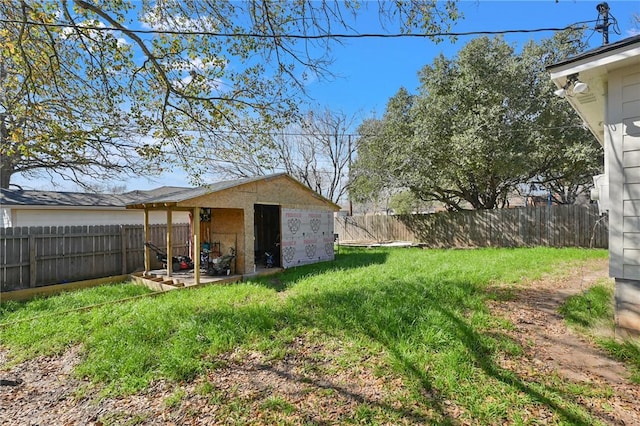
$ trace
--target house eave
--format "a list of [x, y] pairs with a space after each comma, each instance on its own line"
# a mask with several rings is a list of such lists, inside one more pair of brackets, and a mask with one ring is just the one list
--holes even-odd
[[117, 210], [122, 211], [126, 210], [125, 206], [117, 206], [83, 205], [71, 206], [73, 205], [40, 205], [18, 204], [2, 204], [0, 207], [2, 208], [18, 210], [81, 210], [110, 211]]
[[548, 66], [547, 69], [550, 73], [553, 80], [596, 68], [618, 68], [640, 62], [640, 36], [635, 36], [611, 45], [605, 45], [600, 48], [592, 50], [558, 63]]
[[605, 140], [604, 124], [605, 120], [606, 101], [608, 94], [608, 74], [615, 70], [632, 66], [640, 66], [640, 36], [635, 36], [610, 45], [606, 45], [588, 52], [547, 67], [551, 79], [558, 88], [565, 87], [568, 77], [572, 75], [577, 75], [579, 80], [587, 84], [589, 88], [588, 92], [580, 94], [570, 94], [565, 98], [582, 119], [586, 126], [596, 138], [600, 144], [604, 146]]
[[[178, 203], [174, 202], [164, 202], [160, 203], [146, 203], [127, 205], [126, 208], [131, 210], [135, 209], [156, 210], [161, 210], [174, 209], [178, 207]], [[188, 208], [184, 210], [189, 210]]]

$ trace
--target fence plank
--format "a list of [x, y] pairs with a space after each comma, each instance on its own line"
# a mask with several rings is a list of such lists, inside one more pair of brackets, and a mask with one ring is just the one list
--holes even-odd
[[509, 209], [468, 211], [452, 213], [446, 212], [423, 215], [411, 215], [389, 216], [382, 215], [368, 216], [336, 217], [334, 229], [342, 242], [348, 241], [371, 242], [394, 241], [402, 240], [422, 244], [429, 247], [520, 247], [535, 246], [608, 248], [608, 218], [599, 215], [596, 205], [579, 206], [575, 205], [563, 205]]
[[[144, 266], [144, 234], [142, 225], [98, 225], [88, 226], [0, 228], [0, 288], [2, 292], [124, 274], [132, 272]], [[173, 226], [176, 237], [175, 253], [188, 253], [189, 224], [179, 224]], [[158, 238], [152, 242], [161, 247], [165, 246], [166, 225], [154, 225]]]
[[[535, 246], [544, 245], [560, 247], [568, 246], [608, 248], [608, 217], [599, 215], [596, 205], [583, 206], [551, 206], [515, 209], [473, 211], [403, 216], [373, 216], [335, 217], [334, 230], [342, 241], [409, 241], [431, 247]], [[144, 266], [144, 231], [142, 225], [93, 226], [0, 228], [0, 291], [5, 291], [101, 277], [133, 272]], [[194, 255], [189, 252], [189, 224], [173, 225], [174, 237], [172, 248], [175, 254]], [[166, 247], [166, 225], [151, 225], [150, 230], [150, 241], [161, 248]]]
[[36, 287], [36, 250], [35, 239], [36, 239], [35, 235], [29, 235], [28, 238], [29, 256], [30, 274], [29, 287]]

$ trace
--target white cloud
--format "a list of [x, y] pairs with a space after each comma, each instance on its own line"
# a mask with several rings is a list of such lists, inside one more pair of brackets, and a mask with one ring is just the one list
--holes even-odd
[[[181, 58], [165, 64], [165, 67], [177, 71], [182, 77], [178, 79], [174, 79], [172, 83], [176, 89], [182, 90], [193, 81], [195, 75], [207, 75], [207, 71], [215, 67], [224, 68], [227, 64], [227, 60], [219, 60], [215, 58], [211, 59], [203, 59], [198, 57], [191, 59]], [[204, 84], [202, 88], [212, 91], [219, 91], [225, 86], [223, 80], [217, 79], [210, 79]]]
[[[212, 32], [217, 28], [216, 21], [206, 16], [201, 16], [196, 18], [192, 18], [181, 15], [173, 15], [166, 13], [164, 8], [158, 5], [156, 5], [147, 11], [141, 19], [141, 22], [144, 28], [161, 31], [166, 30], [193, 31], [207, 31]], [[167, 8], [172, 9], [172, 5], [170, 3]]]
[[[117, 31], [109, 30], [103, 29], [107, 27], [106, 24], [98, 20], [86, 20], [81, 22], [77, 23], [77, 28], [92, 28], [87, 31], [94, 40], [100, 38], [103, 40], [110, 38], [115, 38], [117, 42], [117, 47], [123, 47], [131, 44], [123, 37], [116, 37]], [[63, 28], [61, 32], [61, 38], [70, 40], [78, 36], [75, 27], [68, 26]], [[91, 44], [89, 42], [89, 48], [91, 48]]]

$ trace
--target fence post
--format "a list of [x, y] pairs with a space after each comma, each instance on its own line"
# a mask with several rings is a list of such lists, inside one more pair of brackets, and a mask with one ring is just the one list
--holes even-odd
[[121, 248], [122, 275], [125, 275], [127, 272], [127, 245], [126, 230], [124, 225], [120, 225], [120, 232]]
[[30, 278], [29, 287], [36, 287], [37, 269], [36, 262], [36, 252], [35, 235], [29, 234], [28, 238], [29, 254], [29, 280]]

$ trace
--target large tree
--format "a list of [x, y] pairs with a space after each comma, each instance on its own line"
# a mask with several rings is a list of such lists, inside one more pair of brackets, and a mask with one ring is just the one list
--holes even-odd
[[480, 37], [467, 44], [452, 61], [441, 56], [435, 60], [433, 65], [424, 67], [420, 72], [421, 94], [414, 112], [416, 133], [413, 140], [419, 166], [414, 169], [408, 186], [421, 198], [440, 201], [453, 209], [463, 208], [465, 202], [474, 208], [493, 208], [505, 203], [509, 193], [530, 171], [531, 158], [536, 150], [529, 137], [530, 119], [537, 112], [527, 76], [528, 71], [510, 46], [501, 38]]
[[552, 94], [556, 88], [551, 81], [544, 66], [559, 62], [569, 56], [579, 52], [581, 46], [573, 47], [568, 33], [561, 33], [554, 37], [537, 43], [530, 42], [524, 47], [521, 59], [531, 71], [529, 75], [529, 84], [533, 89], [532, 97], [536, 100], [539, 113], [532, 117], [533, 124], [531, 129], [532, 139], [536, 144], [536, 151], [533, 163], [536, 167], [535, 174], [527, 183], [544, 188], [550, 194], [555, 204], [574, 204], [580, 196], [586, 197], [593, 184], [593, 176], [603, 172], [604, 151], [595, 138], [588, 132], [581, 119], [565, 100]]
[[[337, 30], [351, 31], [352, 16], [367, 6], [367, 2], [319, 2], [307, 0], [198, 1], [174, 0], [131, 2], [124, 0], [15, 0], [0, 2], [0, 132], [0, 187], [7, 187], [16, 173], [56, 173], [83, 184], [88, 176], [101, 177], [125, 172], [137, 174], [154, 166], [160, 170], [168, 160], [190, 169], [197, 178], [205, 159], [228, 148], [228, 134], [242, 132], [248, 119], [260, 126], [273, 131], [294, 119], [307, 76], [322, 77], [330, 73], [330, 47], [340, 41], [330, 35]], [[395, 30], [429, 32], [440, 30], [456, 17], [455, 1], [439, 2], [431, 1], [378, 2], [379, 14]]]
[[408, 179], [407, 173], [411, 172], [414, 160], [412, 140], [414, 135], [414, 121], [411, 113], [416, 97], [410, 94], [406, 88], [400, 88], [398, 92], [388, 101], [385, 113], [381, 119], [370, 118], [364, 121], [358, 128], [357, 157], [350, 171], [351, 182], [349, 190], [352, 200], [362, 203], [370, 200], [377, 205], [386, 205], [389, 197], [395, 192], [407, 187]]
[[[555, 99], [544, 65], [576, 53], [582, 49], [580, 43], [570, 42], [571, 33], [559, 33], [552, 39], [538, 44], [530, 42], [519, 53], [500, 37], [482, 37], [472, 40], [452, 60], [441, 56], [420, 71], [420, 94], [411, 97], [403, 88], [390, 100], [385, 114], [379, 123], [366, 123], [361, 129], [362, 137], [354, 175], [361, 194], [381, 188], [409, 189], [423, 201], [439, 201], [452, 211], [468, 208], [487, 209], [505, 206], [509, 195], [525, 184], [538, 183], [552, 190], [557, 189], [566, 195], [561, 201], [572, 202], [601, 164], [601, 153], [574, 113], [564, 104]], [[368, 129], [374, 129], [373, 134], [367, 135]], [[379, 186], [370, 184], [376, 180]]]

